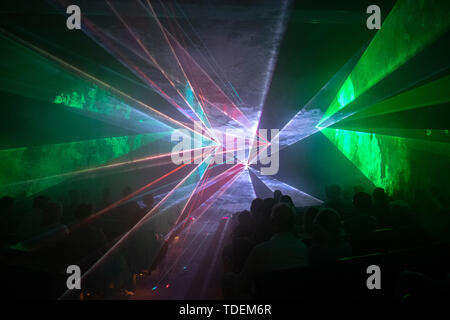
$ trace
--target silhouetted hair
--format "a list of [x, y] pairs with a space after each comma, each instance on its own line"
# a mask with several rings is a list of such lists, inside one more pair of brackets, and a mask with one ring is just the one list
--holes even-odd
[[273, 206], [275, 205], [275, 200], [272, 198], [265, 198], [263, 201], [263, 214], [265, 218], [267, 218], [271, 215]]
[[273, 194], [273, 195], [275, 202], [280, 202], [282, 196], [283, 196], [281, 191], [279, 190], [275, 190]]
[[305, 233], [311, 234], [313, 231], [313, 224], [314, 220], [317, 215], [319, 211], [320, 210], [316, 207], [310, 207], [306, 209], [306, 210], [303, 217], [303, 229]]
[[340, 218], [338, 214], [335, 210], [329, 208], [325, 208], [320, 210], [316, 217], [315, 216], [314, 225], [318, 226], [330, 236], [330, 237], [335, 238], [340, 235], [341, 231], [341, 227]]
[[238, 220], [240, 224], [246, 225], [251, 224], [251, 216], [249, 211], [247, 210], [243, 210], [245, 211], [240, 212], [238, 216]]
[[379, 205], [386, 206], [388, 202], [388, 201], [387, 197], [383, 188], [375, 188], [373, 192], [373, 196], [374, 204]]
[[260, 198], [257, 198], [253, 200], [251, 204], [250, 210], [252, 214], [263, 211], [262, 210], [264, 205], [264, 201]]
[[281, 203], [274, 206], [272, 210], [271, 218], [272, 224], [276, 230], [276, 231], [281, 232], [287, 232], [292, 231], [294, 224], [294, 214], [292, 208], [288, 205], [284, 203]]
[[287, 195], [283, 195], [280, 200], [280, 203], [285, 203], [291, 205], [293, 207], [295, 207], [291, 197]]

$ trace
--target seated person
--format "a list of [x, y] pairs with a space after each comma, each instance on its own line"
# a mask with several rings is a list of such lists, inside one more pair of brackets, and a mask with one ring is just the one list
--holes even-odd
[[303, 216], [303, 221], [302, 228], [301, 237], [303, 240], [303, 242], [309, 246], [311, 244], [314, 228], [314, 221], [319, 211], [320, 210], [316, 207], [311, 207], [307, 208]]
[[354, 195], [353, 203], [354, 207], [354, 215], [345, 222], [346, 231], [350, 234], [354, 236], [365, 236], [376, 229], [377, 221], [373, 218], [372, 213], [373, 212], [372, 201], [370, 195], [364, 192], [359, 192]]
[[66, 225], [61, 223], [62, 212], [62, 208], [61, 204], [57, 203], [49, 203], [43, 213], [41, 231], [39, 237], [39, 242], [43, 243], [47, 243], [61, 241], [69, 235], [69, 230]]
[[275, 203], [279, 203], [281, 199], [281, 198], [283, 195], [281, 191], [279, 190], [275, 190], [273, 194], [273, 197], [275, 201]]
[[352, 252], [350, 245], [345, 239], [338, 214], [332, 209], [326, 209], [321, 210], [314, 219], [313, 227], [314, 229], [312, 239], [312, 244], [310, 248], [310, 257], [311, 265], [318, 265], [334, 261], [340, 258], [351, 256]]
[[270, 240], [264, 242], [254, 247], [246, 261], [240, 275], [230, 276], [230, 282], [233, 282], [232, 287], [238, 294], [246, 292], [249, 288], [254, 280], [255, 276], [259, 273], [293, 268], [305, 266], [309, 265], [308, 256], [308, 249], [301, 240], [294, 235], [292, 231], [294, 224], [294, 214], [290, 206], [281, 203], [273, 207], [271, 218], [274, 233]]
[[336, 184], [331, 184], [333, 185], [330, 185], [325, 188], [326, 200], [323, 205], [324, 208], [330, 208], [336, 210], [339, 214], [344, 215], [349, 211], [349, 206], [345, 202], [341, 196], [342, 192], [342, 191], [340, 186]]
[[381, 228], [392, 226], [392, 218], [390, 215], [390, 209], [388, 203], [389, 203], [388, 198], [383, 188], [375, 188], [372, 195], [373, 197], [373, 211], [376, 218], [378, 222], [378, 227]]

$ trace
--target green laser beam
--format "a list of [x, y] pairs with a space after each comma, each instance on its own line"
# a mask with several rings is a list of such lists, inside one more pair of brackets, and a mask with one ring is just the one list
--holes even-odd
[[[113, 160], [128, 155], [132, 152], [142, 147], [170, 134], [169, 132], [145, 134], [130, 136], [114, 137], [33, 147], [19, 148], [0, 150], [0, 161], [1, 165], [0, 176], [0, 183], [2, 191], [12, 195], [25, 190], [27, 196], [38, 192], [64, 181], [68, 177], [58, 177], [58, 175], [78, 170], [90, 168], [109, 163]], [[33, 181], [28, 184], [10, 185], [28, 180]], [[49, 176], [57, 176], [53, 179], [39, 179]]]
[[397, 112], [445, 103], [450, 101], [450, 75], [445, 77], [407, 91], [375, 104], [368, 108], [360, 111], [347, 119], [350, 120], [364, 118]]
[[399, 0], [394, 7], [350, 74], [328, 108], [320, 122], [319, 126], [327, 119], [353, 101], [366, 91], [398, 68], [450, 28], [450, 2], [446, 0], [431, 0], [427, 1], [407, 0]]

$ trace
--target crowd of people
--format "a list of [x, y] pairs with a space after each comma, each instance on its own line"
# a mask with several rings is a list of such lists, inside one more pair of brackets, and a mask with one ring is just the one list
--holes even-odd
[[[434, 241], [441, 241], [437, 235], [422, 227], [417, 217], [432, 212], [441, 211], [447, 218], [439, 222], [449, 231], [448, 215], [449, 199], [436, 192], [426, 199], [422, 196], [419, 201], [411, 204], [403, 200], [390, 198], [382, 188], [375, 188], [371, 195], [358, 186], [353, 188], [353, 201], [347, 201], [339, 185], [334, 184], [326, 187], [326, 198], [322, 205], [313, 207], [296, 207], [291, 198], [277, 190], [271, 198], [254, 199], [249, 210], [239, 212], [234, 215], [235, 226], [232, 232], [230, 242], [223, 250], [223, 258], [226, 271], [222, 290], [225, 298], [251, 298], [255, 289], [255, 280], [259, 275], [281, 270], [290, 270], [303, 267], [318, 268], [334, 263], [340, 259], [374, 253], [381, 249], [380, 242], [386, 242], [387, 234], [393, 235], [386, 250], [398, 250], [428, 245]], [[439, 283], [447, 289], [450, 284], [450, 272], [447, 279], [440, 281], [424, 275], [419, 282]], [[374, 236], [381, 233], [385, 239]]]
[[[105, 188], [96, 204], [81, 202], [77, 189], [70, 191], [66, 202], [56, 202], [45, 196], [40, 195], [32, 199], [31, 208], [23, 205], [16, 205], [13, 197], [4, 197], [0, 199], [0, 211], [2, 215], [1, 245], [2, 249], [2, 266], [10, 266], [8, 273], [26, 273], [44, 269], [50, 277], [59, 275], [66, 278], [65, 272], [68, 265], [78, 265], [83, 273], [87, 270], [101, 257], [128, 231], [146, 215], [154, 206], [153, 194], [146, 194], [138, 201], [131, 199], [115, 207], [111, 197], [110, 188]], [[77, 291], [82, 297], [87, 294], [92, 298], [121, 298], [132, 294], [137, 277], [149, 272], [160, 249], [164, 242], [160, 232], [160, 225], [151, 220], [144, 224], [112, 255], [88, 277], [83, 280], [83, 292]], [[41, 278], [47, 280], [47, 285], [34, 284], [42, 290], [48, 289], [46, 298], [58, 298], [64, 291], [65, 281], [56, 280], [63, 286], [52, 288], [44, 274], [37, 274], [36, 278], [30, 275], [31, 284]], [[17, 290], [17, 298], [30, 291], [29, 284], [24, 289], [15, 283], [11, 286]], [[133, 192], [129, 186], [122, 189], [122, 199], [127, 197]]]
[[[226, 272], [223, 285], [224, 298], [251, 298], [254, 293], [254, 282], [256, 277], [261, 274], [304, 267], [320, 267], [345, 258], [376, 252], [380, 247], [375, 236], [381, 230], [390, 230], [396, 240], [389, 242], [389, 250], [423, 246], [441, 238], [432, 230], [425, 228], [418, 218], [433, 213], [440, 214], [443, 234], [448, 234], [449, 199], [436, 190], [427, 195], [423, 192], [416, 194], [412, 203], [389, 197], [382, 188], [375, 188], [371, 195], [359, 187], [354, 187], [351, 199], [337, 184], [326, 187], [326, 199], [320, 206], [308, 207], [297, 207], [289, 196], [276, 190], [271, 198], [254, 199], [249, 209], [235, 214], [231, 219], [234, 225], [229, 241], [222, 254]], [[129, 200], [114, 206], [109, 188], [105, 188], [95, 204], [82, 202], [75, 189], [69, 193], [66, 201], [54, 201], [42, 195], [33, 198], [29, 207], [18, 204], [12, 196], [0, 198], [2, 262], [8, 269], [3, 271], [4, 282], [15, 281], [10, 287], [15, 288], [17, 297], [22, 297], [24, 292], [31, 292], [29, 278], [34, 279], [36, 289], [40, 291], [49, 287], [45, 271], [51, 278], [58, 274], [66, 278], [65, 268], [69, 265], [79, 265], [83, 271], [87, 270], [154, 207], [154, 199], [151, 194], [141, 195], [138, 201], [131, 197], [132, 189], [126, 186], [122, 191], [121, 197]], [[168, 244], [160, 233], [164, 234], [170, 230], [171, 221], [163, 221], [164, 227], [155, 220], [148, 220], [98, 267], [90, 276], [83, 280], [83, 290], [75, 292], [83, 299], [126, 298], [133, 294], [136, 284], [136, 278], [149, 273], [155, 267]], [[407, 272], [398, 277], [400, 285], [414, 291], [414, 283], [428, 283], [430, 288], [448, 288], [449, 281], [415, 273]], [[55, 279], [61, 286], [49, 289], [42, 297], [58, 298], [65, 289], [65, 281]], [[42, 270], [27, 278], [18, 274]], [[25, 279], [23, 288], [16, 282], [21, 278]]]

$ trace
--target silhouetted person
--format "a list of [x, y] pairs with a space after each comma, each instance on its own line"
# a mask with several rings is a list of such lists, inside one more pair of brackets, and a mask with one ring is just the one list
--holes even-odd
[[253, 242], [257, 244], [270, 239], [272, 232], [270, 217], [275, 202], [273, 198], [264, 198], [263, 203], [262, 213], [259, 217], [255, 222], [255, 230], [253, 240]]
[[353, 216], [349, 219], [345, 221], [345, 225], [346, 231], [352, 235], [366, 235], [376, 229], [376, 220], [372, 216], [372, 200], [369, 194], [363, 192], [359, 192], [354, 195], [353, 203], [354, 207], [354, 212]]
[[274, 233], [270, 240], [264, 242], [254, 247], [251, 252], [244, 266], [242, 271], [237, 278], [237, 282], [240, 292], [246, 292], [258, 273], [287, 269], [309, 265], [308, 251], [303, 242], [293, 234], [294, 218], [294, 214], [290, 206], [281, 203], [272, 208], [271, 220]]
[[289, 205], [293, 208], [295, 208], [295, 206], [291, 197], [287, 195], [282, 195], [280, 199], [279, 203], [284, 203]]
[[21, 239], [22, 240], [26, 240], [35, 236], [39, 233], [40, 228], [41, 218], [45, 209], [49, 202], [49, 199], [46, 197], [41, 195], [34, 198], [32, 207], [22, 218], [22, 220], [19, 226], [18, 233]]
[[339, 216], [333, 209], [321, 209], [314, 220], [312, 243], [310, 250], [310, 260], [312, 265], [319, 265], [335, 261], [340, 258], [351, 256], [352, 252], [350, 244], [345, 240]]
[[153, 208], [154, 204], [154, 199], [152, 194], [148, 194], [144, 196], [143, 201], [146, 207], [139, 211], [139, 215], [136, 220], [136, 224], [139, 224], [128, 246], [128, 251], [127, 258], [129, 262], [131, 272], [136, 273], [147, 272], [149, 268], [150, 268], [158, 250], [162, 246], [162, 242], [157, 235], [156, 230], [156, 226], [153, 220], [148, 215]]
[[[80, 259], [102, 248], [106, 243], [106, 238], [101, 230], [97, 228], [92, 222], [82, 225], [71, 233], [69, 239], [70, 245], [74, 253], [74, 257], [78, 257]], [[75, 212], [75, 220], [78, 222], [82, 222], [92, 214], [93, 214], [93, 208], [91, 204], [81, 203], [83, 204], [79, 204]]]
[[[130, 230], [138, 221], [139, 216], [141, 211], [141, 209], [137, 203], [137, 202], [131, 199], [128, 199], [124, 204], [120, 206], [120, 219], [126, 221], [126, 225], [123, 227], [127, 228], [123, 230], [124, 232]], [[132, 195], [132, 191], [131, 187], [127, 186], [122, 191], [122, 197], [124, 198], [128, 198]]]
[[246, 210], [244, 210], [238, 214], [238, 224], [234, 231], [232, 232], [232, 236], [243, 237], [249, 237], [251, 236], [253, 231], [253, 227], [252, 218], [250, 212]]
[[390, 211], [388, 203], [388, 198], [383, 188], [375, 188], [373, 192], [373, 212], [378, 222], [378, 227], [384, 227], [391, 226], [392, 222], [390, 215]]
[[262, 216], [264, 208], [264, 202], [261, 198], [257, 198], [253, 200], [251, 204], [250, 211], [252, 218], [253, 222], [255, 222], [263, 218], [262, 217]]
[[282, 196], [283, 196], [281, 191], [279, 190], [275, 190], [273, 194], [273, 196], [275, 203], [279, 203], [280, 201]]
[[314, 228], [314, 221], [319, 211], [320, 210], [316, 207], [308, 207], [305, 212], [303, 216], [303, 220], [302, 231], [301, 236], [305, 244], [309, 246], [312, 244], [312, 240]]
[[233, 230], [232, 235], [232, 248], [231, 257], [232, 270], [237, 273], [240, 272], [242, 268], [254, 245], [251, 238], [254, 228], [253, 220], [249, 211], [245, 210], [238, 214], [238, 223], [237, 227]]
[[43, 212], [42, 220], [42, 224], [41, 231], [39, 236], [39, 242], [43, 242], [47, 243], [52, 242], [57, 242], [62, 240], [66, 238], [69, 234], [69, 230], [66, 225], [61, 223], [62, 213], [62, 208], [61, 204], [57, 203], [49, 203]]
[[346, 204], [342, 198], [342, 191], [340, 186], [336, 184], [328, 185], [325, 189], [326, 198], [327, 198], [323, 205], [324, 208], [331, 208], [337, 211], [340, 216], [342, 216], [346, 215], [349, 209], [347, 204]]
[[300, 226], [300, 225], [302, 221], [300, 211], [300, 209], [296, 207], [292, 199], [289, 195], [282, 195], [282, 197], [280, 199], [279, 203], [283, 203], [289, 205], [292, 209], [294, 213], [294, 234], [300, 234], [301, 231]]

